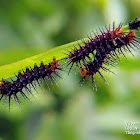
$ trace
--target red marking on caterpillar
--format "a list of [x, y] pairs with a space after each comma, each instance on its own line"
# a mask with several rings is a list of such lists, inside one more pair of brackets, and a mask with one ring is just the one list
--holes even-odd
[[[67, 59], [69, 60], [64, 63], [70, 62], [67, 65], [67, 66], [71, 64], [71, 66], [69, 72], [70, 72], [75, 63], [77, 68], [78, 66], [81, 62], [82, 60], [83, 64], [86, 60], [87, 57], [90, 61], [92, 60], [89, 55], [90, 54], [92, 54], [95, 59], [95, 51], [94, 53], [95, 49], [97, 54], [99, 50], [99, 48], [104, 49], [105, 49], [105, 47], [101, 47], [104, 46], [104, 42], [106, 44], [106, 40], [108, 43], [109, 41], [113, 42], [114, 46], [116, 43], [116, 38], [120, 36], [122, 36], [122, 31], [121, 26], [122, 28], [122, 23], [120, 24], [118, 28], [115, 29], [115, 26], [113, 22], [113, 30], [110, 29], [110, 25], [108, 30], [107, 26], [106, 28], [107, 32], [104, 31], [104, 28], [102, 32], [100, 28], [101, 35], [96, 34], [93, 32], [95, 34], [95, 38], [94, 39], [91, 35], [91, 37], [87, 37], [89, 38], [89, 41], [87, 42], [83, 41], [83, 42], [85, 45], [86, 46], [81, 46], [79, 43], [80, 48], [79, 49], [75, 47], [74, 50], [69, 52]], [[106, 46], [108, 45], [105, 46], [107, 47], [111, 50], [114, 49], [109, 47], [111, 46]]]
[[28, 94], [32, 94], [33, 95], [31, 90], [31, 86], [35, 89], [38, 94], [36, 87], [36, 84], [38, 84], [42, 89], [41, 85], [43, 81], [45, 82], [48, 87], [47, 81], [45, 80], [49, 80], [51, 83], [51, 80], [55, 82], [57, 84], [53, 75], [54, 74], [59, 77], [62, 78], [59, 73], [58, 70], [62, 70], [63, 69], [59, 67], [59, 61], [54, 57], [53, 56], [53, 61], [47, 65], [43, 64], [43, 62], [41, 62], [40, 66], [37, 66], [35, 63], [33, 70], [31, 67], [30, 70], [27, 66], [26, 71], [21, 72], [21, 70], [16, 77], [17, 78], [14, 82], [11, 78], [11, 81], [10, 81], [3, 79], [0, 82], [0, 92], [1, 96], [0, 100], [4, 97], [5, 97], [4, 104], [5, 104], [6, 99], [9, 98], [9, 112], [10, 110], [10, 105], [11, 97], [13, 96], [17, 104], [18, 103], [20, 106], [20, 101], [17, 95], [17, 93], [21, 93], [21, 94], [25, 99], [29, 99], [25, 93], [24, 93], [23, 89], [25, 89], [25, 90]]
[[[83, 41], [84, 45], [85, 46], [83, 46], [79, 44], [80, 48], [76, 48], [76, 46], [73, 51], [69, 51], [67, 59], [69, 60], [63, 64], [68, 63], [67, 66], [70, 65], [71, 65], [69, 72], [70, 72], [74, 64], [76, 64], [76, 70], [80, 63], [80, 73], [83, 77], [83, 83], [88, 76], [91, 77], [92, 77], [92, 82], [96, 90], [98, 90], [97, 89], [94, 76], [97, 73], [99, 73], [104, 80], [104, 81], [108, 82], [106, 80], [99, 70], [102, 69], [106, 71], [109, 71], [113, 73], [111, 70], [103, 66], [103, 64], [108, 64], [113, 66], [116, 64], [116, 60], [118, 63], [120, 59], [119, 60], [118, 54], [124, 54], [122, 55], [126, 58], [123, 51], [128, 51], [133, 55], [131, 51], [131, 49], [139, 48], [138, 45], [140, 45], [140, 42], [136, 39], [139, 37], [136, 37], [135, 32], [134, 30], [130, 30], [130, 32], [123, 32], [122, 29], [122, 24], [121, 22], [117, 29], [116, 27], [115, 29], [115, 23], [113, 23], [113, 28], [111, 31], [110, 27], [110, 25], [108, 29], [105, 25], [106, 31], [100, 29], [101, 34], [95, 34], [94, 32], [95, 37], [93, 39], [93, 36], [88, 37], [89, 39], [89, 41], [87, 42]], [[139, 24], [139, 20], [138, 19], [135, 23], [131, 24], [131, 28], [135, 28], [134, 29], [138, 28]], [[92, 61], [92, 59], [89, 54], [92, 54], [94, 59]], [[83, 63], [81, 67], [81, 62]]]
[[[116, 52], [116, 49], [118, 49], [117, 51], [125, 56], [122, 50], [123, 48], [126, 51], [130, 51], [128, 52], [132, 53], [130, 49], [130, 48], [134, 49], [134, 47], [137, 47], [138, 49], [138, 46], [136, 46], [136, 43], [139, 43], [140, 45], [140, 42], [136, 40], [135, 31], [131, 29], [129, 33], [126, 33], [116, 38], [115, 39], [115, 45], [113, 40], [109, 42], [108, 41], [106, 42], [110, 47], [110, 49], [105, 46], [102, 46], [100, 47], [98, 52], [95, 56], [93, 61], [88, 61], [84, 62], [82, 66], [80, 68], [80, 73], [83, 77], [83, 82], [84, 84], [85, 80], [88, 76], [92, 78], [93, 87], [97, 90], [97, 87], [95, 81], [94, 75], [97, 73], [101, 76], [106, 83], [107, 83], [107, 81], [103, 75], [101, 74], [100, 69], [114, 73], [109, 69], [102, 65], [105, 64], [115, 64], [116, 56], [118, 59], [118, 56]], [[112, 54], [115, 52], [115, 54], [115, 55]], [[100, 49], [103, 48], [104, 47], [104, 49]]]

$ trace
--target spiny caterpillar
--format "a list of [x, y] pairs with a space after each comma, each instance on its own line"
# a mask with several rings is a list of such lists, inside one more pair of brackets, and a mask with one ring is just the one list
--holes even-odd
[[135, 49], [131, 46], [135, 44], [135, 32], [136, 31], [132, 30], [130, 32], [124, 35], [119, 37], [119, 40], [117, 37], [115, 41], [116, 41], [114, 45], [114, 42], [110, 42], [106, 43], [111, 47], [109, 48], [108, 49], [105, 45], [103, 50], [99, 50], [100, 54], [99, 56], [98, 52], [95, 56], [96, 59], [92, 60], [94, 61], [86, 61], [86, 63], [82, 63], [84, 64], [80, 67], [80, 72], [83, 77], [83, 82], [84, 82], [87, 76], [92, 77], [92, 82], [96, 90], [97, 90], [97, 88], [95, 82], [94, 75], [97, 73], [99, 73], [105, 82], [107, 82], [103, 75], [101, 74], [100, 69], [102, 69], [106, 71], [109, 71], [113, 73], [112, 71], [104, 66], [102, 65], [105, 64], [109, 64], [111, 61], [112, 65], [116, 63], [112, 61], [115, 61], [115, 57], [119, 58], [117, 54], [114, 55], [114, 59], [112, 55], [116, 50], [116, 48], [118, 52], [123, 54], [124, 56], [123, 50], [122, 52], [122, 48], [124, 51], [130, 51], [131, 54], [130, 48]]
[[[139, 26], [140, 28], [140, 19], [138, 18], [131, 22], [129, 24], [130, 31], [128, 32], [123, 32], [122, 28], [122, 24], [121, 22], [117, 29], [116, 27], [115, 29], [115, 23], [113, 23], [113, 29], [111, 30], [109, 25], [109, 30], [105, 25], [106, 31], [100, 29], [101, 34], [95, 34], [94, 32], [95, 37], [92, 36], [90, 37], [88, 42], [83, 41], [83, 44], [84, 42], [85, 46], [83, 46], [79, 44], [80, 48], [76, 48], [76, 46], [73, 51], [69, 51], [68, 56], [69, 57], [65, 58], [69, 60], [64, 63], [68, 63], [67, 66], [71, 64], [71, 66], [69, 71], [69, 73], [75, 63], [78, 68], [80, 63], [80, 73], [83, 77], [83, 83], [88, 76], [92, 78], [93, 87], [94, 86], [96, 90], [98, 90], [97, 89], [94, 76], [97, 73], [99, 73], [104, 80], [105, 81], [107, 82], [103, 75], [101, 74], [100, 69], [114, 73], [109, 69], [102, 65], [104, 64], [108, 64], [114, 66], [115, 63], [116, 65], [116, 61], [119, 60], [118, 54], [123, 54], [125, 58], [125, 56], [123, 51], [128, 51], [133, 55], [131, 51], [131, 49], [139, 48], [138, 45], [140, 45], [140, 42], [136, 39], [139, 37], [136, 37], [135, 32], [136, 31], [131, 29], [138, 29]], [[89, 55], [92, 54], [93, 56], [93, 60]], [[88, 59], [89, 61], [86, 60]]]
[[[138, 29], [140, 26], [140, 19], [136, 18], [135, 20], [129, 23], [129, 31], [125, 32], [122, 29], [122, 22], [116, 29], [114, 23], [113, 24], [113, 28], [112, 30], [109, 25], [108, 29], [105, 25], [106, 31], [100, 29], [101, 34], [95, 33], [94, 32], [95, 37], [91, 36], [87, 38], [89, 38], [88, 42], [84, 41], [83, 40], [84, 45], [79, 45], [80, 49], [75, 47], [73, 51], [68, 51], [67, 56], [68, 61], [64, 62], [64, 64], [68, 63], [67, 66], [71, 64], [71, 66], [69, 71], [69, 73], [72, 68], [74, 64], [76, 64], [76, 68], [80, 66], [80, 73], [83, 77], [83, 84], [87, 77], [91, 77], [93, 85], [97, 91], [97, 89], [94, 76], [96, 73], [99, 73], [103, 79], [103, 80], [107, 82], [103, 75], [101, 74], [100, 69], [102, 69], [106, 71], [109, 71], [113, 73], [110, 69], [106, 68], [103, 64], [107, 64], [114, 66], [119, 58], [118, 54], [123, 54], [125, 58], [125, 56], [123, 52], [128, 51], [133, 55], [131, 51], [131, 49], [139, 48], [140, 42], [136, 39], [139, 37], [136, 37], [135, 33], [135, 29]], [[4, 104], [8, 97], [9, 101], [9, 109], [10, 111], [10, 106], [11, 98], [14, 97], [16, 104], [17, 102], [20, 106], [20, 101], [17, 94], [20, 93], [25, 99], [29, 99], [25, 93], [24, 94], [24, 89], [28, 94], [32, 94], [31, 87], [32, 86], [36, 91], [37, 93], [36, 84], [37, 84], [41, 87], [42, 82], [45, 81], [46, 85], [48, 86], [46, 79], [50, 81], [52, 80], [57, 84], [55, 81], [55, 77], [53, 76], [53, 72], [57, 77], [62, 78], [59, 73], [58, 70], [63, 70], [60, 67], [59, 61], [54, 58], [56, 57], [54, 57], [52, 62], [47, 65], [42, 62], [41, 62], [40, 66], [34, 65], [34, 68], [26, 68], [26, 71], [19, 72], [16, 76], [16, 80], [12, 80], [10, 81], [3, 79], [0, 82], [0, 95], [1, 93], [0, 102], [5, 96]], [[92, 54], [92, 57], [89, 55]]]
[[88, 42], [84, 41], [82, 42], [86, 45], [84, 46], [83, 46], [79, 44], [80, 48], [79, 49], [75, 47], [73, 51], [69, 51], [68, 57], [65, 59], [69, 59], [65, 63], [69, 62], [67, 66], [71, 64], [71, 66], [69, 71], [69, 73], [75, 63], [77, 68], [78, 66], [81, 62], [81, 60], [84, 64], [86, 60], [87, 57], [91, 62], [92, 60], [93, 59], [89, 56], [91, 53], [96, 60], [95, 54], [96, 56], [95, 52], [96, 53], [100, 54], [99, 49], [104, 49], [104, 46], [109, 47], [110, 47], [107, 43], [111, 41], [115, 44], [116, 41], [115, 41], [117, 37], [119, 37], [122, 33], [121, 26], [122, 28], [122, 24], [121, 22], [119, 26], [116, 30], [115, 27], [114, 22], [113, 25], [113, 30], [110, 29], [110, 24], [109, 26], [109, 30], [105, 25], [105, 27], [107, 31], [106, 33], [104, 30], [104, 28], [102, 32], [100, 28], [101, 35], [99, 35], [93, 32], [95, 36], [96, 37], [91, 36], [91, 37], [88, 36], [89, 39]]
[[59, 67], [59, 61], [54, 57], [53, 56], [53, 61], [47, 65], [45, 65], [42, 61], [40, 65], [41, 66], [34, 65], [34, 68], [30, 68], [30, 70], [27, 66], [26, 71], [21, 72], [21, 71], [17, 74], [19, 75], [14, 75], [16, 76], [16, 80], [12, 80], [10, 81], [3, 79], [0, 82], [0, 92], [1, 96], [0, 100], [4, 97], [5, 97], [4, 104], [7, 98], [9, 98], [9, 111], [10, 109], [10, 105], [11, 97], [13, 96], [15, 100], [15, 102], [19, 104], [20, 106], [20, 101], [17, 94], [20, 93], [26, 100], [26, 98], [29, 99], [25, 93], [24, 93], [23, 89], [25, 89], [26, 92], [32, 95], [31, 86], [36, 90], [37, 93], [36, 84], [36, 83], [41, 87], [40, 83], [41, 81], [41, 85], [44, 80], [47, 86], [48, 86], [46, 79], [47, 81], [47, 79], [51, 82], [52, 79], [56, 84], [55, 80], [55, 76], [54, 78], [53, 73], [57, 76], [61, 78], [60, 73], [56, 70], [61, 70], [63, 69]]

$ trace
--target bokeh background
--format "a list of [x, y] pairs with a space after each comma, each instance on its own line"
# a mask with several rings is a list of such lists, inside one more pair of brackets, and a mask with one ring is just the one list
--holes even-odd
[[[19, 96], [22, 108], [16, 105], [14, 99], [12, 100], [11, 107], [11, 111], [9, 114], [8, 102], [5, 103], [5, 107], [3, 109], [3, 99], [0, 104], [0, 140], [95, 140], [140, 140], [140, 135], [126, 135], [126, 122], [140, 122], [140, 52], [138, 49], [133, 58], [130, 53], [126, 53], [128, 60], [125, 59], [120, 55], [122, 62], [118, 65], [118, 69], [111, 68], [117, 74], [115, 75], [103, 72], [110, 85], [105, 84], [101, 77], [97, 74], [95, 78], [98, 89], [98, 92], [93, 91], [91, 81], [88, 79], [82, 88], [79, 82], [81, 79], [79, 72], [75, 76], [74, 69], [68, 77], [67, 73], [62, 73], [64, 80], [57, 79], [58, 87], [54, 84], [50, 86], [50, 92], [44, 84], [44, 94], [38, 87], [39, 96], [33, 89], [32, 91], [36, 98], [29, 96], [32, 102], [26, 100]], [[85, 37], [90, 34], [91, 30], [95, 30], [105, 25], [112, 24], [114, 20], [118, 26], [121, 21], [125, 24], [139, 16], [140, 16], [140, 0], [74, 0], [0, 0], [0, 65], [2, 65], [17, 61], [57, 46], [72, 42]]]

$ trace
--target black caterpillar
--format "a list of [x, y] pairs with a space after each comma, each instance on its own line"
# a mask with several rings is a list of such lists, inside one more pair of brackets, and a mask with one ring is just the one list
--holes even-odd
[[[115, 64], [116, 56], [118, 59], [118, 56], [116, 52], [115, 52], [117, 49], [117, 52], [121, 53], [125, 56], [122, 50], [123, 49], [125, 51], [130, 51], [128, 52], [132, 53], [130, 49], [130, 48], [135, 49], [132, 47], [136, 47], [139, 48], [134, 44], [138, 42], [139, 41], [135, 40], [136, 36], [135, 37], [135, 32], [136, 31], [132, 30], [130, 32], [124, 35], [117, 37], [115, 41], [115, 45], [113, 41], [106, 42], [103, 43], [107, 45], [102, 46], [102, 48], [99, 48], [98, 53], [97, 52], [93, 61], [86, 61], [80, 68], [80, 72], [83, 77], [83, 82], [84, 82], [87, 76], [92, 77], [92, 82], [96, 90], [97, 90], [96, 84], [95, 82], [94, 75], [97, 73], [99, 73], [101, 77], [102, 77], [105, 82], [107, 82], [103, 75], [101, 74], [100, 69], [102, 69], [106, 71], [109, 71], [113, 73], [112, 71], [104, 66], [102, 65], [105, 64], [109, 64], [111, 63], [112, 65]], [[115, 54], [114, 56], [112, 55]], [[139, 43], [140, 45], [140, 42]], [[105, 49], [102, 49], [103, 48]]]
[[[117, 27], [119, 28], [115, 28], [114, 22], [113, 25], [113, 29], [111, 30], [109, 25], [109, 30], [105, 25], [106, 31], [100, 29], [101, 35], [97, 34], [94, 33], [95, 37], [94, 39], [91, 35], [88, 42], [84, 41], [82, 42], [86, 45], [83, 46], [79, 44], [79, 49], [75, 47], [73, 51], [68, 51], [70, 52], [66, 55], [69, 57], [65, 58], [69, 60], [64, 63], [68, 63], [67, 66], [71, 64], [71, 66], [69, 71], [69, 73], [75, 63], [77, 68], [78, 68], [80, 63], [80, 73], [83, 77], [83, 83], [88, 76], [92, 78], [92, 82], [96, 90], [98, 90], [97, 89], [94, 76], [98, 72], [104, 80], [105, 82], [106, 80], [102, 74], [101, 75], [100, 69], [104, 69], [102, 70], [113, 72], [109, 69], [102, 65], [104, 64], [108, 64], [114, 66], [117, 60], [119, 60], [118, 53], [124, 55], [123, 50], [125, 51], [129, 51], [131, 54], [131, 47], [132, 49], [136, 48], [140, 48], [136, 45], [140, 45], [140, 42], [138, 41], [134, 30], [139, 28], [140, 26], [140, 18], [136, 18], [135, 20], [129, 23], [130, 32], [126, 32], [126, 33], [122, 31], [122, 23]], [[10, 81], [3, 79], [0, 82], [0, 92], [1, 96], [0, 100], [2, 100], [4, 96], [5, 97], [4, 104], [7, 98], [9, 98], [9, 111], [10, 109], [10, 105], [11, 97], [13, 96], [16, 102], [20, 105], [20, 101], [17, 95], [17, 93], [21, 93], [21, 94], [25, 99], [29, 99], [23, 90], [24, 88], [27, 93], [32, 94], [31, 87], [29, 86], [32, 86], [37, 92], [36, 87], [36, 83], [41, 87], [40, 83], [41, 81], [41, 85], [44, 80], [48, 87], [48, 85], [46, 81], [47, 78], [51, 83], [51, 79], [52, 80], [57, 84], [55, 81], [55, 76], [54, 78], [53, 73], [57, 76], [61, 78], [60, 73], [56, 70], [62, 70], [62, 68], [60, 68], [59, 61], [54, 58], [56, 57], [54, 57], [52, 62], [47, 65], [43, 64], [43, 62], [42, 61], [39, 67], [35, 64], [33, 69], [28, 67], [27, 66], [26, 71], [20, 72], [16, 76], [16, 80], [12, 80]], [[93, 55], [93, 59], [88, 55], [92, 54]]]
[[[78, 66], [78, 65], [81, 61], [84, 62], [85, 62], [86, 58], [88, 58], [91, 62], [91, 59], [89, 55], [90, 54], [92, 54], [94, 58], [95, 56], [95, 50], [97, 50], [101, 47], [103, 50], [102, 46], [106, 45], [106, 42], [104, 45], [103, 39], [107, 41], [113, 41], [114, 45], [116, 41], [116, 38], [123, 35], [124, 34], [121, 29], [122, 27], [122, 23], [120, 23], [119, 27], [115, 29], [115, 25], [114, 24], [116, 23], [113, 23], [113, 30], [110, 29], [110, 24], [109, 26], [109, 30], [105, 25], [106, 31], [105, 33], [105, 31], [100, 29], [101, 35], [99, 35], [92, 31], [94, 33], [95, 37], [91, 36], [89, 37], [88, 35], [89, 40], [88, 42], [84, 41], [83, 40], [84, 45], [85, 46], [83, 46], [79, 44], [79, 47], [81, 48], [76, 48], [75, 46], [74, 50], [70, 51], [67, 52], [69, 53], [64, 53], [68, 55], [68, 56], [69, 57], [65, 58], [69, 60], [64, 63], [68, 63], [67, 66], [71, 64], [71, 66], [69, 71], [69, 73], [75, 63], [77, 68]], [[129, 23], [129, 27], [131, 30], [138, 29], [139, 26], [140, 28], [140, 18], [136, 18], [134, 21], [130, 22]]]
[[[104, 49], [104, 47], [101, 47], [105, 45], [103, 44], [109, 41], [113, 41], [114, 45], [116, 43], [115, 38], [116, 40], [116, 37], [120, 36], [122, 33], [121, 26], [122, 28], [122, 22], [117, 29], [115, 29], [115, 25], [114, 24], [116, 23], [113, 23], [113, 30], [110, 29], [110, 25], [109, 28], [109, 30], [105, 25], [107, 32], [106, 32], [103, 30], [102, 32], [100, 28], [101, 35], [96, 34], [93, 32], [95, 36], [95, 37], [94, 39], [91, 35], [91, 37], [87, 37], [89, 38], [89, 41], [87, 42], [83, 41], [83, 42], [85, 45], [86, 46], [81, 46], [79, 43], [80, 48], [79, 49], [75, 47], [73, 51], [69, 51], [68, 57], [65, 59], [67, 59], [69, 60], [64, 63], [67, 63], [68, 62], [67, 66], [71, 64], [71, 66], [69, 72], [70, 72], [75, 63], [77, 68], [78, 66], [81, 62], [81, 60], [84, 64], [86, 60], [87, 57], [91, 62], [92, 58], [88, 55], [91, 54], [92, 54], [95, 59], [96, 59], [95, 55], [97, 55], [94, 53], [100, 53], [99, 50], [99, 48]], [[97, 52], [94, 51], [96, 50]], [[109, 45], [108, 47], [110, 47]]]
[[42, 61], [39, 67], [35, 64], [33, 70], [31, 67], [30, 70], [27, 66], [26, 71], [21, 72], [21, 70], [16, 77], [17, 78], [14, 82], [13, 80], [9, 81], [4, 79], [3, 78], [1, 82], [0, 80], [0, 92], [1, 96], [0, 101], [4, 96], [5, 98], [4, 104], [7, 98], [9, 98], [9, 111], [10, 109], [10, 104], [11, 98], [13, 95], [15, 100], [20, 106], [20, 101], [18, 97], [17, 93], [21, 93], [22, 96], [26, 99], [26, 98], [29, 99], [25, 93], [24, 94], [23, 89], [25, 89], [27, 93], [32, 94], [31, 87], [29, 86], [32, 86], [37, 92], [36, 87], [36, 81], [41, 88], [40, 81], [45, 81], [45, 82], [47, 85], [48, 86], [46, 79], [50, 80], [49, 81], [53, 80], [56, 84], [55, 80], [55, 76], [54, 78], [53, 73], [57, 76], [61, 78], [62, 78], [57, 70], [61, 70], [63, 69], [59, 67], [59, 61], [54, 57], [52, 62], [47, 65], [43, 64], [43, 62]]
[[[119, 60], [118, 54], [123, 54], [125, 58], [123, 51], [128, 51], [133, 55], [131, 51], [131, 49], [140, 48], [136, 45], [140, 45], [140, 42], [136, 39], [139, 37], [136, 37], [135, 32], [135, 31], [131, 29], [138, 29], [139, 26], [140, 28], [140, 19], [136, 17], [135, 21], [130, 22], [129, 25], [130, 31], [125, 33], [125, 32], [122, 31], [122, 22], [117, 29], [114, 24], [113, 22], [113, 30], [110, 29], [110, 25], [108, 30], [107, 26], [106, 29], [106, 33], [103, 28], [103, 32], [100, 28], [101, 35], [93, 33], [95, 34], [95, 38], [91, 37], [87, 37], [89, 38], [89, 41], [87, 42], [83, 41], [83, 42], [85, 45], [86, 46], [81, 46], [79, 43], [80, 48], [79, 49], [75, 47], [73, 51], [69, 51], [67, 59], [69, 60], [64, 63], [68, 63], [67, 66], [71, 64], [71, 66], [69, 72], [70, 72], [75, 62], [78, 68], [80, 63], [80, 72], [83, 77], [83, 84], [87, 76], [92, 77], [92, 82], [97, 91], [97, 88], [95, 82], [94, 75], [98, 72], [105, 81], [107, 82], [104, 77], [99, 70], [100, 70], [100, 68], [106, 71], [108, 71], [113, 72], [107, 68], [102, 65], [104, 64], [108, 64], [114, 66], [114, 65], [118, 59]], [[94, 59], [90, 58], [89, 54], [92, 54]], [[87, 62], [87, 57], [90, 60], [88, 61]], [[81, 63], [82, 61], [82, 65]]]

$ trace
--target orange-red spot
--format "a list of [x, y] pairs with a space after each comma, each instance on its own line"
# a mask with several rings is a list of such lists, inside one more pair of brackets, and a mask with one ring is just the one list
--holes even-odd
[[70, 53], [68, 56], [69, 60], [70, 59], [72, 58], [72, 54]]
[[112, 37], [112, 38], [116, 38], [118, 35], [122, 34], [122, 30], [119, 26], [118, 28], [115, 29], [117, 30], [114, 30], [110, 31], [110, 33]]
[[53, 57], [53, 62], [52, 60], [51, 66], [52, 70], [56, 71], [55, 70], [58, 66], [59, 68], [59, 61], [55, 59], [57, 58]]
[[0, 86], [4, 85], [3, 81], [0, 81]]
[[128, 34], [127, 38], [128, 38], [130, 42], [135, 38], [135, 31], [134, 30], [130, 30], [130, 32]]
[[116, 30], [116, 35], [118, 35], [122, 33], [122, 29], [118, 28]]
[[87, 76], [88, 71], [87, 71], [86, 67], [82, 65], [80, 68], [80, 74], [83, 76]]

